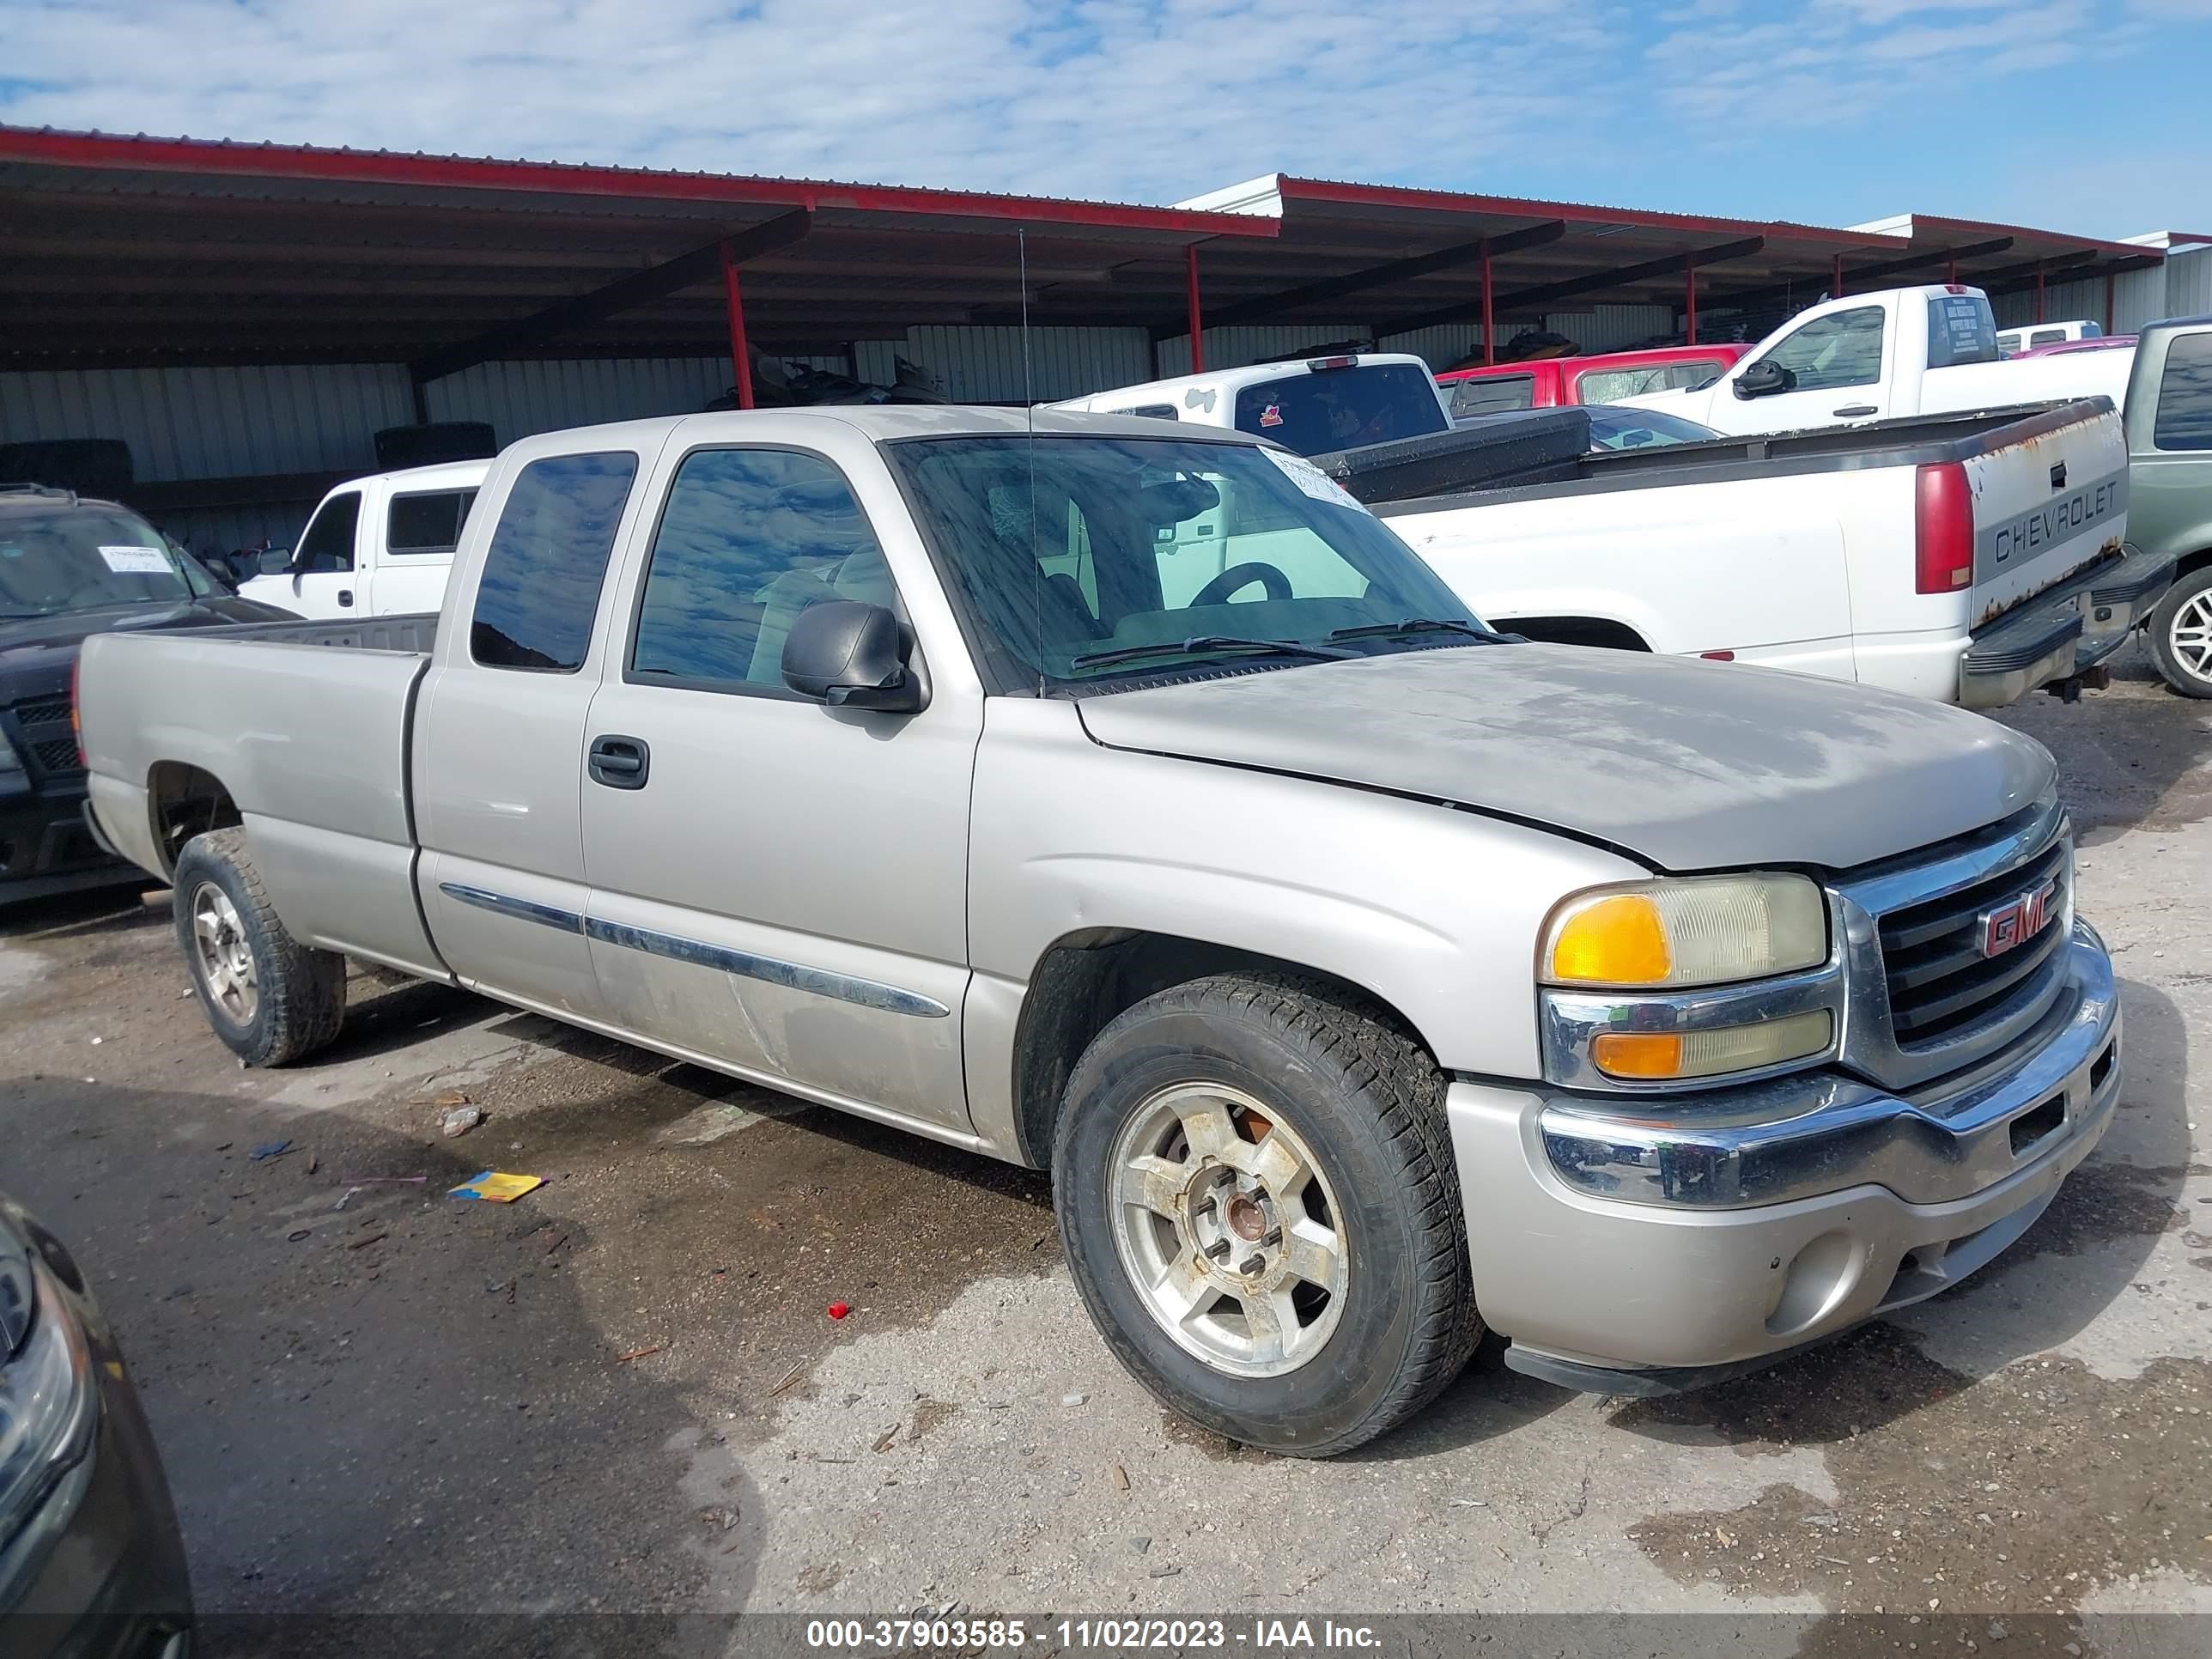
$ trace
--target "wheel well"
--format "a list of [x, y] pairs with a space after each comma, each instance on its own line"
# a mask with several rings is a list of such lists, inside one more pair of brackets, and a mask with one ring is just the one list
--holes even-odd
[[1492, 619], [1492, 625], [1539, 641], [1645, 652], [1651, 650], [1648, 643], [1633, 628], [1611, 619], [1568, 617]]
[[1069, 1078], [1084, 1051], [1103, 1028], [1133, 1005], [1169, 987], [1216, 974], [1259, 971], [1295, 975], [1342, 1004], [1389, 1024], [1419, 1043], [1419, 1035], [1395, 1008], [1350, 981], [1265, 954], [1177, 936], [1121, 930], [1094, 930], [1062, 938], [1046, 951], [1030, 981], [1015, 1040], [1013, 1084], [1020, 1156], [1033, 1168], [1048, 1166], [1060, 1103]]
[[2212, 545], [2181, 556], [2176, 560], [2175, 574], [2177, 580], [2183, 575], [2190, 574], [2212, 563]]
[[237, 805], [222, 781], [203, 769], [182, 762], [161, 762], [153, 768], [149, 777], [149, 801], [155, 841], [164, 874], [173, 874], [177, 858], [185, 843], [195, 836], [243, 823]]

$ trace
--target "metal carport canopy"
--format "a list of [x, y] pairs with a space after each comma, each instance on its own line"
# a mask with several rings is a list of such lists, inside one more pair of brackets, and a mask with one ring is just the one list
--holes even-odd
[[2118, 275], [2161, 264], [2163, 251], [2141, 243], [2105, 240], [2004, 223], [1907, 213], [1852, 228], [1856, 231], [1886, 236], [1900, 245], [1924, 274], [1904, 280], [1924, 282], [1949, 281], [1983, 288], [1993, 296], [2034, 289], [2045, 283]]
[[902, 187], [0, 126], [0, 368], [96, 367], [173, 363], [398, 361], [438, 374], [488, 357], [685, 356], [729, 351], [732, 329], [721, 252], [742, 276], [744, 324], [752, 344], [774, 352], [830, 353], [919, 325], [1018, 319], [1025, 251], [1030, 312], [1037, 323], [1170, 322], [1185, 316], [1187, 250], [1200, 242], [1272, 241], [1276, 223], [1249, 216]]

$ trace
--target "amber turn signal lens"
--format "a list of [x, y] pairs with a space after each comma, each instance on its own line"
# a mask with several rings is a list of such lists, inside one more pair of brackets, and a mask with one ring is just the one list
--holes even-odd
[[1660, 984], [1668, 978], [1673, 963], [1667, 932], [1656, 902], [1643, 893], [1605, 896], [1574, 913], [1555, 931], [1550, 974], [1558, 981], [1627, 984]]
[[1592, 1057], [1598, 1067], [1611, 1076], [1629, 1079], [1672, 1079], [1682, 1074], [1682, 1037], [1677, 1034], [1610, 1032], [1599, 1035], [1593, 1042]]

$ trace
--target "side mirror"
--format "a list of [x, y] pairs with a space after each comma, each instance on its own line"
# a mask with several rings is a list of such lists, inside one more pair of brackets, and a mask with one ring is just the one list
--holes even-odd
[[1796, 385], [1795, 372], [1771, 359], [1762, 359], [1744, 371], [1733, 383], [1735, 394], [1738, 398], [1747, 399], [1794, 389]]
[[781, 675], [787, 685], [801, 695], [837, 707], [906, 713], [920, 710], [927, 701], [920, 683], [906, 664], [900, 625], [889, 608], [848, 600], [830, 600], [807, 606], [791, 624], [781, 658]]
[[258, 574], [264, 575], [282, 575], [289, 573], [292, 567], [293, 553], [290, 549], [265, 549], [258, 555]]

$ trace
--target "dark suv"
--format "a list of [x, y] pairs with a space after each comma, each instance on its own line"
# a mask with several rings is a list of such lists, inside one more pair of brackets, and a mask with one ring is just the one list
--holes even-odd
[[98, 846], [84, 823], [85, 773], [73, 727], [70, 679], [82, 640], [90, 634], [120, 629], [178, 629], [286, 619], [291, 613], [230, 594], [131, 508], [45, 486], [0, 484], [0, 903], [143, 878]]

